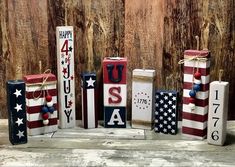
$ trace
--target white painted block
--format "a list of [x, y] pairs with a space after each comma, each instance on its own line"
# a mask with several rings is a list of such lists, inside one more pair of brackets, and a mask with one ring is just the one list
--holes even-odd
[[[195, 108], [196, 114], [201, 115], [206, 115], [208, 112], [208, 106], [203, 107], [197, 106]], [[192, 111], [190, 107], [188, 105], [184, 104], [183, 105], [183, 112], [192, 113]]]
[[[193, 77], [195, 77], [191, 74], [184, 74], [184, 82], [191, 82], [192, 84], [193, 81]], [[210, 75], [206, 75], [208, 76], [201, 76], [201, 82], [202, 84], [206, 84], [210, 82]]]
[[184, 64], [184, 66], [188, 67], [203, 68], [209, 68], [210, 66], [210, 61], [209, 60], [205, 62], [188, 61], [185, 61]]
[[[27, 116], [28, 120], [33, 121], [44, 120], [42, 118], [42, 114], [40, 113], [28, 114], [27, 112]], [[50, 112], [49, 114], [49, 119], [58, 118], [58, 111], [55, 110], [52, 115]]]
[[227, 114], [228, 112], [229, 88], [229, 83], [227, 82], [223, 82], [215, 81], [210, 83], [210, 89], [209, 104], [208, 123], [208, 127], [207, 140], [209, 144], [220, 145], [224, 145], [226, 138]]
[[[208, 98], [209, 96], [209, 91], [198, 91], [196, 94], [196, 98], [199, 99], [204, 100]], [[183, 92], [183, 97], [190, 97], [189, 92], [192, 91], [188, 89], [184, 89]]]
[[58, 85], [58, 95], [59, 111], [60, 115], [59, 117], [60, 121], [59, 126], [61, 128], [71, 128], [75, 127], [75, 123], [76, 119], [75, 114], [75, 91], [74, 82], [75, 78], [74, 71], [74, 38], [73, 27], [71, 26], [63, 26], [59, 27], [56, 27], [57, 50], [57, 63]]
[[201, 130], [205, 129], [207, 126], [207, 121], [203, 122], [200, 122], [186, 119], [182, 119], [182, 127], [187, 127]]
[[154, 100], [153, 102], [155, 92], [154, 85], [155, 70], [150, 70], [137, 69], [133, 70], [132, 93], [132, 128], [151, 129], [152, 129], [153, 125], [154, 115]]
[[[45, 106], [46, 102], [45, 98], [31, 99], [27, 99], [26, 97], [26, 103], [27, 107], [31, 107], [40, 106], [44, 104]], [[52, 96], [53, 105], [54, 104], [58, 103], [57, 102], [57, 96]]]

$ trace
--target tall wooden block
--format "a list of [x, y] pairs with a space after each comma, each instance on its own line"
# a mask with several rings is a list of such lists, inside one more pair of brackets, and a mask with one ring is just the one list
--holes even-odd
[[25, 92], [25, 85], [24, 81], [20, 80], [9, 80], [7, 83], [7, 93], [8, 113], [8, 117], [9, 135], [9, 139], [10, 141], [13, 145], [18, 144], [22, 144], [27, 143], [27, 135], [26, 116], [26, 111]]
[[[127, 60], [126, 58], [114, 57], [108, 57], [103, 60], [103, 71], [104, 93], [104, 123], [105, 127], [114, 127], [121, 128], [126, 127], [126, 115], [127, 93], [127, 86], [126, 88], [127, 80]], [[110, 121], [112, 122], [117, 119], [121, 119], [122, 117], [122, 121], [116, 121], [120, 123], [110, 123]], [[121, 118], [118, 117], [120, 114]], [[115, 116], [115, 118], [112, 117]], [[124, 122], [124, 124], [121, 123]]]
[[[186, 50], [184, 53], [185, 62], [184, 63], [184, 73], [183, 96], [183, 100], [182, 123], [182, 131], [183, 135], [191, 138], [198, 139], [204, 139], [207, 134], [207, 129], [208, 107], [209, 88], [210, 66], [210, 52], [206, 50], [198, 51], [200, 50]], [[189, 92], [192, 90], [195, 83], [198, 83], [200, 86], [200, 90], [196, 92], [196, 99], [195, 103], [194, 108], [190, 106], [190, 97]], [[195, 75], [196, 71], [201, 74], [200, 80], [196, 80]]]
[[125, 128], [126, 126], [126, 107], [104, 107], [104, 127], [107, 128]]
[[208, 123], [208, 127], [207, 140], [209, 144], [220, 145], [224, 145], [226, 138], [227, 118], [228, 109], [229, 91], [229, 83], [227, 82], [223, 82], [215, 81], [211, 83], [210, 84], [210, 89], [209, 104]]
[[82, 103], [82, 117], [83, 127], [87, 129], [90, 128], [97, 128], [98, 124], [97, 106], [96, 105], [97, 101], [96, 100], [96, 74], [94, 73], [83, 73], [81, 76], [82, 79], [81, 84]]
[[155, 129], [154, 127], [155, 132], [159, 133], [170, 134], [174, 135], [177, 134], [178, 126], [178, 102], [178, 92], [176, 91], [169, 91], [157, 90], [155, 96]]
[[[24, 80], [26, 84], [26, 98], [27, 116], [27, 120], [28, 134], [31, 135], [36, 135], [48, 133], [52, 132], [57, 131], [58, 125], [58, 121], [57, 100], [57, 90], [56, 86], [57, 84], [55, 75], [51, 74], [40, 74], [36, 75], [30, 75], [24, 76]], [[53, 108], [53, 111], [49, 112], [48, 113], [48, 124], [46, 125], [44, 124], [43, 113], [42, 109], [47, 106], [46, 96], [49, 95], [52, 97], [51, 102], [50, 102]]]
[[132, 128], [151, 129], [153, 128], [154, 112], [154, 96], [155, 92], [154, 85], [155, 70], [150, 70], [137, 69], [133, 70], [132, 93]]
[[75, 97], [74, 76], [75, 78], [74, 71], [74, 40], [73, 27], [71, 26], [62, 26], [56, 28], [57, 50], [57, 63], [58, 85], [58, 94], [59, 98], [58, 101], [60, 105], [59, 106], [60, 116], [59, 127], [62, 128], [71, 128], [75, 127], [76, 118], [75, 115]]

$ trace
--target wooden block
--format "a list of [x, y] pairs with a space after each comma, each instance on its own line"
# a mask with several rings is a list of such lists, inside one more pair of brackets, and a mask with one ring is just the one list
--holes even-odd
[[59, 98], [58, 101], [60, 105], [59, 106], [60, 117], [59, 126], [61, 128], [71, 128], [75, 127], [75, 123], [76, 119], [75, 114], [75, 92], [74, 81], [75, 77], [74, 72], [74, 40], [73, 27], [71, 26], [61, 26], [56, 28], [57, 50], [57, 64], [58, 86], [58, 94]]
[[208, 127], [207, 140], [209, 144], [220, 145], [224, 145], [226, 138], [227, 118], [228, 109], [229, 93], [229, 83], [227, 82], [223, 82], [215, 81], [210, 83], [209, 109], [208, 118]]
[[[24, 80], [26, 84], [26, 99], [27, 115], [27, 119], [28, 135], [36, 135], [54, 132], [55, 131], [57, 131], [58, 125], [57, 94], [57, 89], [56, 84], [57, 84], [55, 75], [51, 74], [47, 74], [43, 73], [45, 74], [31, 75], [24, 76]], [[42, 117], [43, 113], [42, 112], [42, 108], [47, 105], [46, 96], [49, 95], [53, 98], [51, 99], [52, 107], [54, 108], [53, 112], [47, 112], [49, 115], [48, 121], [49, 121], [47, 125], [43, 123], [44, 121]]]
[[104, 107], [104, 127], [107, 128], [126, 128], [126, 107]]
[[153, 128], [154, 112], [154, 96], [155, 92], [154, 87], [154, 83], [153, 85], [155, 74], [155, 70], [150, 70], [136, 69], [134, 70], [133, 71], [132, 92], [132, 128], [151, 129]]
[[96, 95], [96, 74], [94, 73], [83, 73], [81, 76], [82, 82], [81, 80], [82, 85], [81, 83], [82, 104], [82, 119], [83, 127], [87, 129], [90, 128], [97, 128], [98, 124], [97, 106], [96, 107], [97, 102]]
[[155, 101], [155, 129], [154, 127], [155, 132], [160, 133], [176, 135], [177, 134], [178, 126], [177, 127], [178, 123], [178, 92], [176, 91], [168, 91], [158, 90], [157, 92], [156, 90]]
[[20, 80], [9, 80], [7, 83], [7, 94], [8, 114], [8, 119], [9, 135], [9, 139], [11, 143], [11, 144], [15, 145], [16, 144], [22, 144], [27, 143], [27, 135], [26, 116], [26, 112], [25, 93], [25, 85], [24, 81]]
[[[184, 58], [188, 60], [184, 62], [184, 74], [183, 97], [182, 120], [182, 134], [188, 137], [198, 139], [203, 139], [206, 137], [207, 133], [207, 125], [208, 109], [209, 85], [208, 87], [210, 80], [210, 52], [206, 50], [186, 50], [184, 53]], [[201, 83], [200, 86], [201, 88], [196, 94], [195, 110], [194, 108], [193, 111], [189, 104], [190, 97], [189, 95], [190, 89], [191, 91], [195, 80], [194, 75], [196, 71], [201, 73], [201, 80], [200, 78]], [[197, 58], [203, 58], [204, 60], [199, 61]]]

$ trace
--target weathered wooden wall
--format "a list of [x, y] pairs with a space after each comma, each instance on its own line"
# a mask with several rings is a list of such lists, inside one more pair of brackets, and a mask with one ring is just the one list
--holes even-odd
[[183, 58], [183, 50], [191, 48], [196, 48], [195, 35], [199, 35], [201, 39], [200, 45], [201, 49], [208, 48], [212, 53], [211, 80], [217, 79], [219, 69], [223, 68], [225, 71], [225, 75], [223, 79], [230, 82], [230, 102], [229, 119], [235, 119], [235, 108], [231, 100], [235, 98], [235, 61], [234, 50], [235, 44], [234, 40], [235, 36], [235, 30], [234, 13], [235, 4], [234, 0], [201, 0], [197, 1], [187, 0], [101, 0], [21, 0], [0, 0], [0, 86], [2, 87], [0, 91], [0, 118], [6, 118], [6, 101], [5, 82], [10, 79], [18, 79], [27, 74], [34, 74], [39, 73], [38, 62], [42, 60], [43, 70], [50, 68], [56, 74], [56, 58], [55, 27], [61, 25], [70, 25], [74, 26], [75, 36], [75, 55], [77, 114], [79, 120], [81, 116], [80, 79], [80, 73], [84, 71], [96, 71], [98, 75], [98, 84], [100, 92], [99, 99], [100, 105], [100, 119], [102, 119], [102, 72], [101, 68], [102, 60], [105, 56], [116, 55], [128, 57], [129, 62], [128, 79], [128, 116], [130, 119], [131, 103], [131, 71], [136, 68], [153, 68], [157, 70], [156, 81], [156, 87], [174, 89], [182, 91], [182, 68], [177, 62]]

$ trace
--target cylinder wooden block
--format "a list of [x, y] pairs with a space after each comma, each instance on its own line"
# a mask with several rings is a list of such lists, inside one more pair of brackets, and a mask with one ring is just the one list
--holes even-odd
[[57, 50], [57, 64], [58, 86], [58, 97], [59, 97], [58, 101], [60, 105], [59, 106], [60, 117], [59, 126], [61, 128], [71, 128], [75, 127], [76, 121], [75, 112], [75, 96], [74, 77], [75, 79], [74, 70], [74, 38], [73, 27], [71, 26], [63, 26], [59, 27], [56, 27]]
[[134, 70], [133, 70], [132, 91], [132, 128], [151, 129], [153, 128], [154, 112], [154, 97], [155, 91], [153, 81], [154, 83], [155, 71], [155, 70], [136, 69]]
[[224, 145], [226, 138], [227, 119], [229, 94], [229, 83], [227, 82], [223, 82], [215, 81], [210, 83], [210, 89], [209, 104], [208, 123], [208, 127], [207, 140], [209, 144], [220, 145]]
[[8, 113], [8, 117], [9, 135], [9, 139], [10, 141], [13, 145], [18, 144], [22, 144], [27, 143], [27, 135], [26, 116], [26, 112], [25, 93], [25, 85], [24, 81], [20, 80], [11, 80], [7, 82], [7, 95]]

